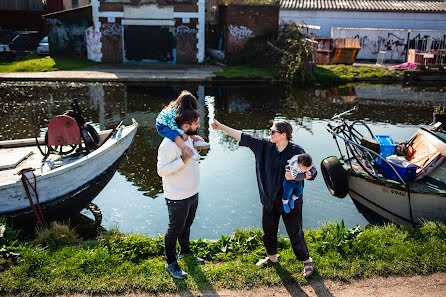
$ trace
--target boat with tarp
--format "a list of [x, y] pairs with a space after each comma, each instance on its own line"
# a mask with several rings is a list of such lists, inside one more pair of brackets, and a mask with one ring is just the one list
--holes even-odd
[[395, 143], [389, 135], [374, 135], [368, 126], [361, 120], [348, 123], [343, 117], [354, 112], [356, 107], [331, 118], [337, 123], [327, 125], [327, 129], [333, 136], [339, 151], [339, 157], [331, 156], [321, 161], [321, 170], [327, 187], [332, 195], [341, 198], [349, 194], [358, 209], [370, 223], [380, 223], [389, 221], [402, 225], [414, 225], [419, 224], [426, 220], [433, 221], [446, 221], [446, 165], [444, 161], [446, 153], [446, 133], [441, 122], [427, 126], [420, 126], [416, 133], [405, 142]]

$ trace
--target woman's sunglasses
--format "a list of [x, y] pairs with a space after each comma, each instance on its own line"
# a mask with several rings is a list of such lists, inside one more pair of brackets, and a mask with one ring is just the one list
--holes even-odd
[[274, 133], [279, 133], [280, 135], [281, 132], [277, 130], [270, 129], [270, 132], [268, 132], [272, 135], [276, 134]]

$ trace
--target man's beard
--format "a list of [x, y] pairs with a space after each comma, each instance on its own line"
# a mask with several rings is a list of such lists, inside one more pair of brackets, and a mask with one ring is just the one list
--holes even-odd
[[197, 129], [195, 130], [193, 130], [189, 128], [185, 133], [188, 135], [197, 135], [198, 133]]

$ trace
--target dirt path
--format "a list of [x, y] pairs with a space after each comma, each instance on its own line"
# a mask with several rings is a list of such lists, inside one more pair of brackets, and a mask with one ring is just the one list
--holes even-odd
[[[328, 297], [339, 296], [346, 297], [369, 296], [392, 297], [424, 296], [429, 297], [442, 297], [446, 296], [446, 273], [437, 273], [426, 276], [398, 277], [391, 277], [385, 278], [381, 277], [354, 281], [347, 283], [331, 281], [316, 281], [310, 282], [310, 285], [304, 286], [291, 285], [276, 287], [265, 287], [244, 291], [238, 291], [226, 290], [195, 292], [186, 291], [175, 294], [160, 294], [156, 295], [146, 294], [136, 294], [118, 295], [129, 297], [146, 297], [150, 296], [171, 297], [190, 297], [188, 296], [219, 297], [246, 296], [251, 297], [287, 296], [300, 297]], [[70, 297], [86, 297], [87, 295], [75, 294]], [[114, 297], [110, 295], [106, 297]]]

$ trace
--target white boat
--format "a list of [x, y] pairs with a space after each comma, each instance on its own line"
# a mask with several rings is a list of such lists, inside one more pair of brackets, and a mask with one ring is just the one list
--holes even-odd
[[[444, 159], [446, 152], [446, 132], [438, 129], [434, 126], [421, 127], [407, 143], [412, 143], [412, 153], [409, 159], [419, 165], [414, 179], [405, 180], [397, 166], [382, 157], [375, 151], [358, 143], [353, 137], [349, 139], [339, 132], [346, 127], [344, 123], [335, 127], [328, 125], [327, 129], [335, 136], [343, 140], [346, 145], [347, 154], [344, 154], [339, 145], [340, 158], [333, 156], [324, 159], [321, 163], [321, 169], [327, 187], [332, 195], [342, 198], [349, 194], [358, 209], [370, 223], [380, 223], [386, 221], [390, 221], [400, 225], [407, 225], [411, 226], [421, 223], [426, 220], [431, 221], [446, 221], [446, 163]], [[427, 145], [433, 147], [434, 153], [419, 156], [423, 153], [422, 145]], [[381, 169], [376, 163], [376, 157], [383, 163]], [[384, 162], [389, 166], [387, 172], [383, 172]], [[353, 156], [349, 157], [348, 150]], [[355, 152], [362, 151], [362, 155]]]
[[[133, 124], [127, 127], [121, 126], [109, 137], [111, 130], [98, 133], [102, 143], [99, 148], [85, 155], [81, 153], [75, 153], [67, 156], [51, 155], [45, 159], [39, 151], [34, 139], [26, 139], [0, 142], [0, 216], [17, 224], [28, 224], [34, 222], [36, 209], [40, 209], [45, 221], [65, 219], [77, 213], [89, 204], [101, 191], [111, 179], [123, 160], [133, 140], [137, 130], [138, 124], [133, 119]], [[33, 191], [28, 195], [21, 178], [18, 172], [26, 168], [33, 168], [36, 179], [35, 183], [39, 201], [36, 201], [36, 196]], [[30, 183], [29, 187], [34, 185], [32, 172], [25, 173]], [[38, 140], [43, 143], [43, 138]]]

